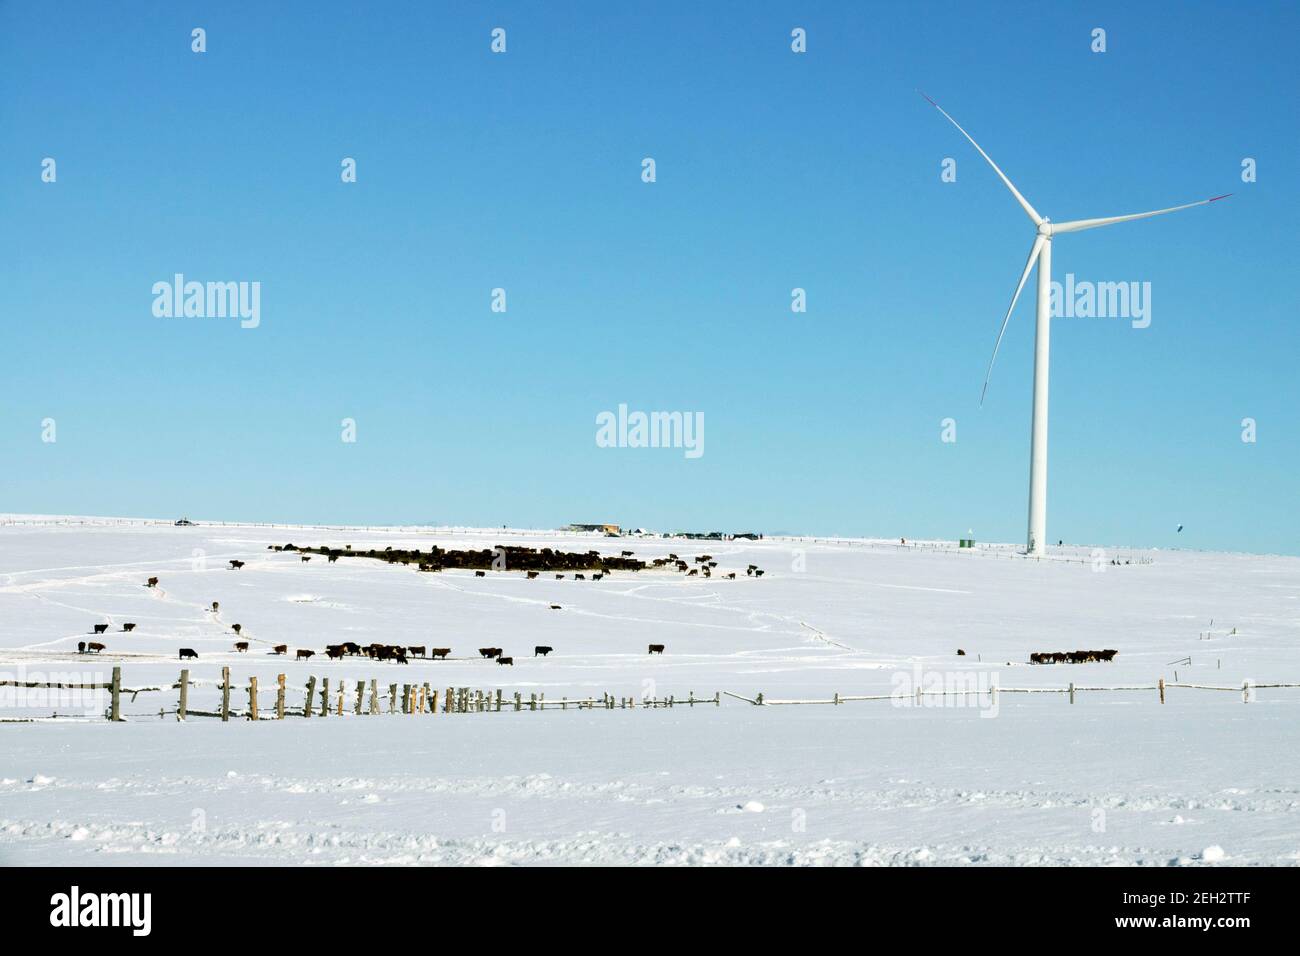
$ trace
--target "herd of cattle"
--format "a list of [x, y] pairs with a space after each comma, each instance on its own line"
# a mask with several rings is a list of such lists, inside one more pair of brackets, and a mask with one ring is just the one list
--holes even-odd
[[[428, 552], [413, 550], [353, 551], [350, 545], [344, 550], [325, 548], [301, 548], [292, 544], [268, 546], [268, 550], [298, 552], [303, 563], [311, 561], [311, 552], [325, 556], [332, 565], [343, 555], [383, 559], [389, 563], [416, 564], [421, 571], [440, 571], [446, 568], [473, 568], [476, 577], [486, 577], [487, 570], [524, 570], [528, 580], [537, 579], [542, 572], [559, 568], [571, 571], [574, 580], [586, 581], [588, 572], [592, 581], [599, 581], [617, 569], [636, 571], [649, 567], [671, 567], [690, 576], [711, 577], [718, 563], [711, 555], [695, 556], [695, 568], [674, 554], [655, 559], [648, 565], [625, 549], [618, 557], [604, 556], [594, 549], [583, 554], [546, 548], [508, 547], [476, 551], [445, 550], [435, 546]], [[325, 655], [332, 660], [361, 655], [374, 660], [408, 663], [411, 657], [446, 660], [452, 649], [389, 645], [373, 643], [364, 647], [352, 642], [326, 646]], [[479, 656], [512, 666], [515, 660], [497, 648], [479, 648]], [[79, 654], [96, 654], [108, 649], [102, 642], [78, 642]], [[307, 660], [316, 655], [314, 650], [295, 649], [295, 660]], [[180, 648], [179, 659], [198, 659], [198, 653], [191, 648]], [[746, 576], [761, 577], [765, 572], [752, 563], [746, 568]], [[554, 648], [540, 645], [534, 648], [534, 656], [547, 656]], [[648, 654], [664, 654], [664, 644], [649, 644]], [[110, 624], [95, 624], [92, 632], [97, 636], [106, 633]], [[273, 655], [288, 654], [288, 644], [273, 645]], [[231, 570], [238, 571], [246, 565], [242, 560], [232, 559], [228, 561]], [[235, 652], [248, 652], [250, 641], [236, 641]], [[149, 588], [159, 587], [159, 577], [149, 577], [144, 585]], [[123, 623], [122, 632], [131, 633], [137, 624]], [[243, 627], [236, 622], [231, 628], [238, 637]], [[564, 580], [566, 571], [557, 571], [554, 579]], [[213, 614], [219, 612], [219, 601], [210, 605]], [[735, 580], [736, 571], [720, 576]], [[560, 604], [549, 604], [551, 610], [563, 610]]]
[[1070, 652], [1034, 652], [1029, 655], [1030, 664], [1038, 664], [1111, 662], [1119, 651], [1112, 649], [1102, 650], [1078, 650]]

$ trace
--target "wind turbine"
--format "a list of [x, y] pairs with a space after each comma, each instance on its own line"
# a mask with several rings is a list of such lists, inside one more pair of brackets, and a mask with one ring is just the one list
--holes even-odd
[[1041, 555], [1046, 546], [1047, 445], [1050, 324], [1051, 250], [1053, 236], [1161, 215], [1215, 202], [1232, 194], [1227, 194], [1177, 206], [1136, 214], [1053, 223], [1040, 215], [978, 144], [951, 116], [926, 94], [921, 93], [971, 144], [988, 163], [1034, 224], [1036, 233], [1026, 264], [998, 334], [980, 397], [982, 405], [999, 347], [1011, 315], [1031, 271], [1037, 261], [1037, 315], [1035, 341], [1027, 545], [1028, 555]]

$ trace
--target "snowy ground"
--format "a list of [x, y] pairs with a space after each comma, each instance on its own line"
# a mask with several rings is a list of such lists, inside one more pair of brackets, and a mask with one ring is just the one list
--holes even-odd
[[[1295, 863], [1300, 857], [1300, 689], [1263, 689], [1246, 705], [1240, 693], [1172, 688], [1163, 707], [1154, 691], [1082, 692], [1073, 707], [1064, 695], [1004, 693], [936, 698], [919, 707], [892, 700], [759, 708], [725, 696], [721, 707], [231, 722], [157, 716], [177, 703], [174, 690], [125, 701], [128, 722], [0, 723], [0, 862], [9, 863], [1083, 863]], [[174, 682], [180, 646], [197, 650], [191, 676], [213, 682], [227, 664], [237, 686], [258, 675], [265, 710], [277, 674], [285, 672], [294, 705], [309, 676], [480, 688], [558, 696], [764, 695], [769, 699], [891, 694], [914, 683], [1010, 688], [1150, 684], [1159, 678], [1217, 685], [1300, 681], [1300, 558], [1107, 549], [1096, 572], [1091, 549], [1065, 549], [1062, 560], [1027, 562], [1006, 547], [961, 554], [949, 546], [873, 541], [694, 542], [509, 531], [355, 530], [96, 522], [0, 517], [0, 669], [5, 679], [103, 681], [116, 663], [128, 688]], [[672, 571], [621, 572], [601, 582], [450, 571], [432, 575], [358, 558], [329, 563], [265, 549], [289, 541], [299, 545], [489, 548], [499, 543], [653, 556], [711, 554], [738, 580], [686, 578]], [[453, 660], [396, 665], [357, 660], [295, 662], [268, 653], [274, 643], [318, 650], [345, 640], [453, 647]], [[0, 689], [0, 717], [102, 714], [105, 697]], [[1118, 648], [1113, 664], [1027, 666], [1030, 651]], [[101, 659], [74, 653], [96, 623], [110, 623]], [[516, 657], [513, 669], [479, 660], [474, 649], [493, 644]], [[215, 707], [214, 687], [192, 690], [191, 708]], [[252, 650], [233, 652], [235, 621]], [[556, 648], [548, 658], [530, 656], [537, 643]], [[766, 569], [762, 579], [743, 576], [750, 562]], [[647, 643], [666, 644], [664, 657], [646, 655]]]

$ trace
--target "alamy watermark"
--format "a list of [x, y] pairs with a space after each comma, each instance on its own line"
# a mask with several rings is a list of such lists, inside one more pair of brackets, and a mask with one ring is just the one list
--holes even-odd
[[1151, 325], [1151, 281], [1094, 282], [1089, 280], [1076, 280], [1074, 273], [1067, 273], [1064, 284], [1055, 280], [1050, 283], [1050, 311], [1053, 318], [1105, 318], [1130, 319], [1133, 328], [1144, 329]]
[[182, 273], [175, 273], [171, 282], [156, 281], [151, 288], [154, 299], [152, 309], [154, 317], [167, 318], [177, 317], [198, 318], [241, 318], [240, 326], [248, 330], [260, 326], [260, 309], [261, 287], [260, 281], [211, 281], [207, 282], [187, 281]]
[[691, 412], [671, 411], [629, 411], [626, 403], [619, 403], [617, 412], [603, 411], [596, 415], [596, 445], [603, 448], [680, 448], [685, 450], [685, 459], [698, 459], [704, 454], [704, 415], [702, 411]]

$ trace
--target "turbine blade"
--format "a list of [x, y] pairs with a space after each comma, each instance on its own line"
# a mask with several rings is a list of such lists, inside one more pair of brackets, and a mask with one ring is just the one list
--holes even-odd
[[1051, 225], [1053, 234], [1076, 232], [1123, 222], [1147, 218], [1211, 203], [1227, 198], [1233, 194], [1226, 194], [1208, 199], [1168, 208], [1136, 214], [1112, 217], [1079, 220]]
[[1020, 295], [1045, 243], [1045, 238], [1039, 234], [1034, 241], [1027, 262], [999, 331], [987, 372], [980, 398], [981, 408], [985, 397], [998, 351], [1010, 318]]
[[1018, 202], [1035, 225], [1041, 224], [1044, 220], [979, 145], [948, 113], [926, 94], [918, 90], [921, 95], [955, 126], [989, 164]]

